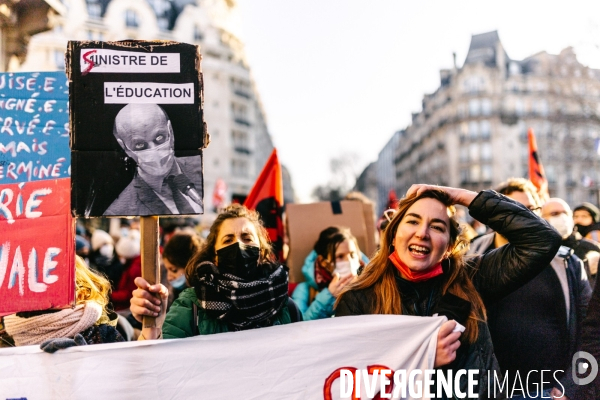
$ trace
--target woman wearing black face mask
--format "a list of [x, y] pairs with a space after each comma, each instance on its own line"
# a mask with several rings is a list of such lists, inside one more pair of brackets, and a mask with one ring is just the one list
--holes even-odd
[[[130, 310], [136, 319], [141, 320], [142, 315], [155, 316], [157, 328], [143, 328], [140, 339], [182, 338], [203, 334], [210, 334], [251, 329], [295, 322], [301, 319], [301, 315], [294, 303], [287, 295], [288, 279], [288, 268], [275, 262], [266, 231], [261, 224], [257, 213], [239, 205], [232, 205], [224, 210], [212, 224], [205, 247], [191, 259], [186, 268], [186, 277], [190, 287], [182, 292], [166, 314], [161, 304], [166, 303], [168, 293], [164, 285], [150, 285], [142, 278], [136, 278], [137, 289], [133, 292]], [[153, 297], [151, 293], [159, 293], [162, 302]]]

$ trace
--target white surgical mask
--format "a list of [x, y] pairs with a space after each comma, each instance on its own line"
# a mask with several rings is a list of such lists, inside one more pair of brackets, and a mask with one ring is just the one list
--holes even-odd
[[334, 273], [338, 273], [341, 279], [349, 275], [353, 275], [356, 276], [360, 265], [358, 258], [352, 258], [348, 261], [336, 261]]
[[550, 217], [548, 221], [552, 227], [553, 226], [563, 238], [568, 237], [572, 233], [574, 226], [574, 220], [564, 213], [559, 214], [561, 215]]
[[186, 278], [185, 274], [183, 274], [178, 277], [174, 279], [169, 281], [169, 284], [175, 289], [179, 290], [185, 287], [186, 285]]
[[174, 162], [174, 153], [170, 141], [166, 141], [165, 143], [150, 149], [134, 152], [137, 157], [137, 163], [139, 168], [149, 175], [158, 176], [163, 176], [169, 174]]
[[111, 244], [106, 244], [102, 246], [101, 246], [99, 250], [99, 254], [105, 257], [110, 258], [113, 256], [114, 250], [114, 246]]

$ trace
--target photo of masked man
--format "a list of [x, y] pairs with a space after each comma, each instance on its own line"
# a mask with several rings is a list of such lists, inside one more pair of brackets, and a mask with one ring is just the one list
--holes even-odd
[[103, 215], [110, 216], [196, 214], [203, 212], [202, 193], [202, 163], [200, 155], [188, 157], [175, 157], [174, 146], [174, 135], [171, 123], [165, 111], [156, 104], [127, 104], [115, 117], [113, 133], [121, 148], [135, 161], [137, 168], [134, 178], [105, 211]]

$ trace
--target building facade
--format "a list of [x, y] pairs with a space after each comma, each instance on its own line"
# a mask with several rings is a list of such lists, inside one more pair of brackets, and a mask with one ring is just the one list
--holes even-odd
[[591, 69], [578, 62], [572, 48], [567, 48], [557, 55], [540, 52], [522, 60], [511, 60], [505, 50], [496, 31], [473, 36], [463, 67], [440, 70], [440, 86], [435, 92], [424, 96], [421, 111], [412, 115], [412, 123], [405, 131], [395, 150], [394, 160], [398, 193], [405, 193], [412, 183], [422, 182], [462, 187], [474, 190], [490, 188], [511, 177], [528, 177], [528, 153], [527, 130], [533, 128], [538, 143], [538, 153], [547, 175], [551, 197], [561, 197], [571, 204], [587, 201], [598, 203], [599, 181], [598, 167], [600, 163], [596, 144], [600, 139], [600, 70]]
[[216, 182], [221, 179], [227, 187], [224, 204], [229, 203], [232, 196], [245, 196], [249, 191], [271, 152], [273, 145], [260, 99], [250, 75], [250, 70], [239, 35], [240, 15], [235, 0], [63, 0], [67, 11], [65, 15], [56, 17], [53, 30], [33, 36], [29, 45], [29, 54], [19, 69], [23, 71], [44, 71], [65, 69], [64, 56], [68, 40], [84, 40], [113, 41], [129, 39], [158, 40], [171, 40], [199, 45], [202, 56], [202, 67], [204, 82], [204, 114], [210, 136], [210, 144], [204, 151], [204, 192], [205, 210], [209, 212], [213, 210], [212, 200]]
[[381, 215], [387, 206], [390, 191], [395, 191], [397, 196], [401, 193], [396, 192], [398, 186], [397, 182], [394, 162], [396, 150], [405, 134], [405, 130], [401, 130], [394, 133], [391, 139], [386, 144], [379, 154], [376, 163], [377, 201], [377, 215]]
[[372, 201], [374, 205], [377, 205], [379, 201], [378, 191], [377, 172], [377, 162], [372, 162], [364, 169], [358, 177], [354, 186], [352, 190], [358, 191], [364, 194], [368, 199]]

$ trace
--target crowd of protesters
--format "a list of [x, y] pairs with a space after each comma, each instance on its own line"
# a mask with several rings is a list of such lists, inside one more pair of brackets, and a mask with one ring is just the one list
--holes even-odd
[[[315, 237], [313, 250], [306, 256], [302, 271], [304, 282], [290, 284], [288, 267], [274, 253], [258, 213], [236, 203], [221, 210], [205, 236], [189, 220], [175, 219], [161, 227], [162, 284], [149, 284], [141, 275], [139, 220], [123, 219], [105, 229], [77, 226], [75, 245], [76, 297], [75, 307], [20, 313], [4, 317], [0, 328], [0, 346], [40, 345], [47, 353], [72, 346], [132, 340], [168, 339], [253, 329], [317, 319], [369, 314], [442, 315], [450, 319], [439, 329], [434, 366], [444, 370], [479, 369], [479, 390], [482, 398], [489, 383], [487, 371], [525, 376], [532, 370], [565, 370], [539, 390], [538, 397], [512, 397], [521, 398], [591, 399], [600, 396], [598, 381], [581, 388], [572, 382], [571, 360], [576, 351], [588, 351], [600, 360], [600, 294], [594, 289], [600, 255], [600, 210], [588, 202], [572, 208], [561, 198], [542, 199], [530, 181], [512, 178], [493, 189], [477, 193], [465, 189], [416, 184], [377, 221], [380, 239], [376, 253], [364, 255], [350, 229], [340, 226], [327, 227]], [[142, 316], [156, 317], [155, 328], [141, 327]], [[466, 375], [460, 386], [466, 388]], [[354, 195], [352, 199], [369, 201]]]

